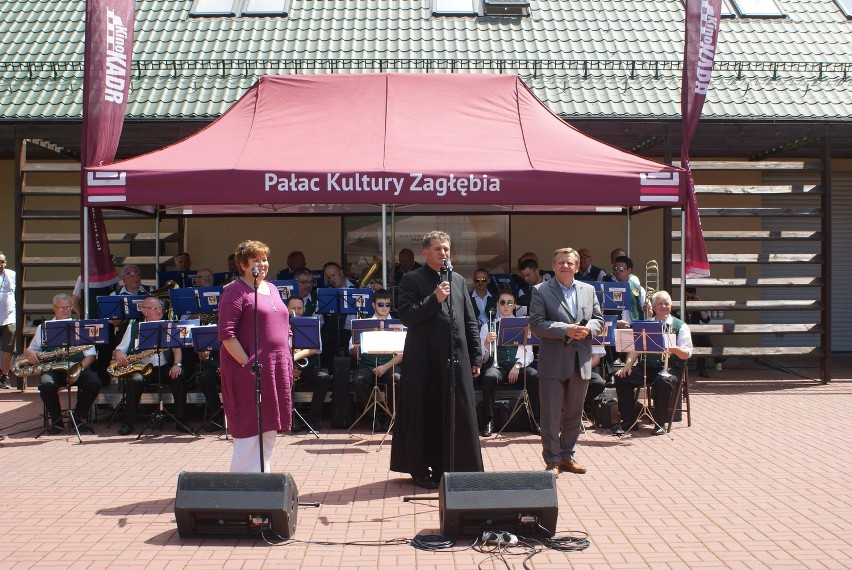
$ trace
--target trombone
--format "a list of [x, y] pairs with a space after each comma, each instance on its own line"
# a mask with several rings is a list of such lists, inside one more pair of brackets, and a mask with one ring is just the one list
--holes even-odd
[[659, 289], [659, 267], [656, 260], [651, 260], [646, 263], [645, 270], [645, 279], [646, 293], [642, 311], [645, 317], [649, 319], [653, 317], [653, 312], [651, 298]]

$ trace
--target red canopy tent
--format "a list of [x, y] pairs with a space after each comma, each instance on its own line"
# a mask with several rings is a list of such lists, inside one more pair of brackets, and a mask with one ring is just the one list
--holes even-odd
[[642, 158], [587, 137], [554, 115], [517, 76], [461, 74], [349, 74], [329, 75], [264, 76], [220, 118], [201, 131], [174, 145], [131, 159], [85, 169], [85, 205], [99, 207], [159, 207], [161, 212], [179, 214], [249, 214], [374, 211], [383, 204], [407, 211], [579, 211], [607, 207], [634, 208], [685, 205], [687, 193], [685, 171]]

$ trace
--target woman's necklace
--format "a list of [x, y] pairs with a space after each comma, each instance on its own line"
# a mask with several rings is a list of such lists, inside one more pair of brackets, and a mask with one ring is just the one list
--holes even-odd
[[[278, 312], [277, 307], [276, 307], [272, 298], [272, 291], [270, 285], [266, 282], [267, 292], [265, 295], [269, 302], [271, 307], [274, 312]], [[277, 292], [277, 287], [276, 290]]]

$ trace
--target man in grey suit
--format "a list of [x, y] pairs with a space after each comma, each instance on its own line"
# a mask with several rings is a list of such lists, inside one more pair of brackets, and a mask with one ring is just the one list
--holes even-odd
[[539, 387], [541, 406], [541, 425], [543, 452], [546, 469], [558, 477], [560, 471], [585, 474], [586, 469], [575, 460], [574, 455], [577, 440], [580, 433], [584, 401], [591, 374], [591, 338], [602, 331], [604, 322], [601, 310], [593, 287], [573, 278], [579, 267], [579, 254], [573, 248], [560, 248], [553, 253], [552, 266], [556, 277], [533, 287], [529, 310], [531, 330], [541, 339], [538, 360]]

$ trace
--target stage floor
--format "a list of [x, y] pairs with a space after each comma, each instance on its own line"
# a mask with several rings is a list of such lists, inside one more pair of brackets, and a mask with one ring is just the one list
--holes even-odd
[[[587, 532], [591, 546], [580, 552], [542, 551], [527, 563], [532, 568], [773, 568], [852, 568], [852, 357], [835, 357], [834, 381], [828, 385], [752, 365], [727, 361], [722, 372], [709, 379], [692, 378], [692, 428], [677, 422], [669, 436], [653, 437], [647, 428], [617, 440], [606, 430], [590, 430], [580, 441], [577, 459], [589, 469], [587, 475], [562, 474], [558, 479], [558, 534]], [[411, 479], [388, 471], [390, 439], [380, 448], [381, 437], [360, 429], [352, 438], [343, 430], [323, 431], [319, 440], [305, 433], [279, 436], [273, 470], [291, 473], [302, 501], [319, 501], [320, 508], [300, 507], [294, 540], [272, 546], [261, 540], [179, 538], [173, 510], [179, 471], [227, 472], [232, 443], [215, 435], [192, 436], [174, 433], [170, 426], [157, 437], [118, 437], [118, 423], [107, 429], [105, 417], [79, 445], [75, 436], [44, 436], [36, 440], [42, 407], [36, 390], [0, 392], [0, 461], [4, 481], [0, 502], [0, 568], [123, 568], [366, 568], [504, 568], [503, 563], [459, 541], [450, 551], [426, 552], [400, 542], [421, 534], [438, 534], [438, 501], [403, 502], [402, 496], [427, 493], [414, 487]], [[540, 441], [532, 435], [515, 433], [482, 441], [486, 471], [543, 470]], [[504, 557], [510, 568], [522, 568], [525, 551], [513, 549]], [[799, 372], [816, 377], [819, 369], [802, 366]], [[368, 541], [357, 545], [323, 544]]]

